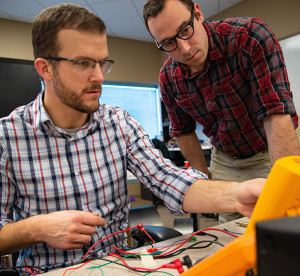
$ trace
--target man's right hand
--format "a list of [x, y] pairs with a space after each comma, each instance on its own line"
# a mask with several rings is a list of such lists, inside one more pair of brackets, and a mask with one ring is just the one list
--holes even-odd
[[88, 244], [91, 240], [91, 235], [96, 232], [96, 226], [103, 226], [107, 223], [103, 218], [99, 217], [99, 214], [81, 211], [76, 211], [72, 210], [70, 211], [60, 211], [51, 213], [43, 216], [42, 221], [45, 222], [41, 226], [41, 241], [48, 243], [51, 246], [58, 249], [66, 250], [70, 250], [82, 248], [84, 244]]
[[96, 229], [96, 226], [104, 226], [106, 223], [105, 219], [99, 217], [99, 214], [82, 211], [70, 210], [65, 211], [59, 211], [48, 214], [38, 215], [16, 222], [9, 223], [3, 226], [0, 230], [0, 253], [12, 253], [37, 243], [44, 242], [57, 249], [68, 250], [80, 249], [91, 241], [91, 235], [95, 233]]

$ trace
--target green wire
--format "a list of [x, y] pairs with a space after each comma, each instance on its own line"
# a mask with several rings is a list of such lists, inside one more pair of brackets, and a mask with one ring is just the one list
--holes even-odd
[[[117, 259], [117, 260], [105, 263], [105, 264], [100, 265], [86, 268], [87, 269], [92, 269], [97, 268], [102, 271], [102, 276], [104, 276], [103, 270], [100, 268], [109, 264], [110, 264], [118, 262], [121, 259]], [[148, 275], [152, 273], [158, 273], [158, 272], [166, 274], [171, 276], [175, 276], [172, 274], [167, 272], [161, 271], [153, 271], [149, 272], [143, 275], [144, 276]], [[127, 258], [133, 255], [127, 255], [122, 258]], [[141, 256], [142, 255], [152, 255], [150, 254], [137, 254]]]
[[101, 271], [101, 275], [104, 276], [104, 274], [103, 270], [99, 267], [96, 267]]
[[167, 272], [161, 271], [153, 271], [149, 272], [143, 275], [144, 276], [154, 273], [159, 273], [157, 272], [162, 273], [169, 275], [174, 276], [173, 274]]

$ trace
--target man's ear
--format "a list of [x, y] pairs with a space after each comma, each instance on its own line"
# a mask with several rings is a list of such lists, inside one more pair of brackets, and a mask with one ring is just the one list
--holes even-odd
[[35, 67], [39, 75], [45, 80], [52, 80], [52, 76], [53, 76], [52, 72], [52, 67], [49, 62], [45, 59], [41, 58], [37, 58], [35, 61]]
[[200, 19], [202, 23], [204, 20], [204, 16], [200, 8], [200, 5], [196, 3], [194, 5], [194, 13], [196, 16], [197, 20], [198, 20]]

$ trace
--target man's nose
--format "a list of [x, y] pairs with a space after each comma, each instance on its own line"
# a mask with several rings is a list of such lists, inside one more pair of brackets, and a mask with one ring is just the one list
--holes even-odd
[[180, 39], [177, 38], [177, 45], [181, 53], [184, 54], [188, 53], [191, 47], [190, 46], [188, 40], [184, 40]]
[[104, 73], [102, 68], [101, 68], [99, 63], [97, 62], [95, 65], [95, 66], [92, 71], [90, 77], [91, 82], [98, 82], [102, 83], [104, 80]]

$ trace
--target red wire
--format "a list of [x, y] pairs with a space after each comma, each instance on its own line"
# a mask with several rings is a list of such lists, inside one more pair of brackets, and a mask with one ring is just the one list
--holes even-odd
[[38, 274], [42, 274], [40, 272], [33, 268], [31, 268], [32, 270]]
[[[224, 230], [216, 228], [205, 228], [207, 229], [202, 229], [197, 231], [188, 237], [184, 242], [180, 243], [177, 247], [170, 251], [156, 256], [157, 257], [163, 256], [171, 253], [176, 250], [190, 240], [193, 236], [198, 234], [198, 233], [211, 230], [215, 231], [219, 231], [227, 234], [236, 238], [238, 237], [238, 236]], [[172, 268], [174, 267], [169, 267], [169, 264], [160, 266], [160, 267], [153, 269], [146, 268], [142, 267], [132, 267], [128, 265], [122, 257], [117, 254], [113, 253], [112, 253], [107, 256], [114, 256], [120, 259], [123, 263], [123, 264], [132, 269], [141, 270], [152, 271], [156, 271], [163, 268]], [[135, 228], [140, 228], [141, 227], [135, 226], [112, 234], [104, 238], [93, 245], [88, 251], [82, 259], [81, 261], [83, 261], [93, 248], [98, 244], [104, 240], [107, 239], [112, 236], [115, 235], [131, 230]], [[91, 261], [89, 260], [79, 266], [74, 268], [70, 268], [66, 269], [63, 275], [64, 276], [65, 276], [66, 272], [70, 270], [74, 270], [78, 269], [82, 267], [87, 263]], [[123, 251], [118, 248], [115, 245], [114, 248], [123, 253], [123, 254], [136, 255], [141, 253], [136, 253]], [[25, 271], [26, 269], [31, 275], [35, 276], [35, 274], [27, 267], [25, 267]], [[152, 240], [153, 240], [150, 235], [146, 232], [144, 228], [140, 230], [144, 231]], [[41, 274], [39, 272], [34, 269], [33, 270], [39, 274]], [[176, 268], [175, 266], [174, 269]]]
[[231, 233], [222, 229], [214, 228], [205, 228], [207, 229], [203, 229], [199, 230], [193, 234], [198, 234], [198, 233], [211, 230], [215, 231], [219, 231], [227, 234], [236, 238], [240, 237], [239, 236]]
[[[238, 237], [238, 236], [231, 233], [227, 231], [221, 229], [215, 228], [205, 228], [207, 229], [202, 229], [197, 231], [188, 237], [187, 239], [180, 243], [177, 244], [179, 245], [172, 250], [158, 255], [155, 255], [155, 257], [158, 257], [166, 255], [171, 253], [174, 251], [175, 251], [182, 246], [187, 242], [195, 235], [196, 235], [201, 232], [212, 230], [215, 231], [219, 231], [227, 234], [236, 238]], [[142, 254], [139, 252], [129, 252], [123, 251], [117, 247], [115, 246], [114, 245], [114, 249], [116, 249], [120, 252], [124, 254], [131, 255], [135, 255]], [[107, 255], [110, 256], [111, 254]], [[176, 243], [175, 245], [177, 245]], [[161, 249], [160, 247], [159, 249]], [[112, 254], [114, 254], [113, 252]]]
[[87, 263], [91, 261], [92, 260], [89, 260], [79, 266], [78, 267], [74, 267], [66, 269], [63, 274], [63, 276], [65, 276], [66, 272], [70, 270], [74, 270], [78, 269], [82, 267]]
[[35, 276], [35, 274], [27, 267], [23, 268], [28, 271], [31, 275]]
[[115, 246], [114, 247], [113, 249], [115, 249], [124, 254], [131, 255], [138, 255], [142, 253], [140, 252], [127, 252], [122, 250]]
[[125, 266], [126, 266], [132, 269], [139, 270], [154, 271], [156, 271], [160, 269], [164, 268], [164, 265], [161, 266], [157, 268], [153, 269], [142, 267], [133, 267], [127, 264], [123, 258], [117, 254], [113, 253], [111, 253], [110, 256], [114, 256], [121, 260]]
[[195, 232], [184, 241], [181, 243], [176, 247], [170, 251], [163, 253], [159, 255], [154, 256], [157, 257], [159, 257], [164, 256], [171, 253], [175, 251], [186, 243], [194, 236], [201, 232], [212, 230], [215, 231], [219, 231], [225, 233], [234, 237], [237, 238], [238, 236], [224, 230], [216, 228], [205, 228], [207, 229], [202, 229]]
[[[175, 266], [177, 265], [169, 264], [165, 264], [153, 269], [141, 267], [133, 267], [127, 264], [125, 260], [119, 255], [115, 253], [111, 253], [107, 256], [114, 256], [121, 260], [123, 264], [129, 268], [136, 270], [145, 270], [150, 272], [152, 271], [156, 271], [160, 269], [165, 268], [177, 269], [179, 268]], [[238, 236], [224, 230], [216, 228], [205, 228], [207, 229], [202, 229], [195, 232], [191, 235], [184, 241], [177, 246], [177, 247], [170, 251], [156, 256], [157, 257], [163, 256], [171, 253], [176, 250], [182, 246], [187, 242], [194, 236], [201, 232], [213, 230], [211, 231], [219, 231], [227, 234], [236, 238], [238, 237]], [[83, 260], [85, 259], [87, 254], [91, 251], [94, 246], [98, 244], [102, 241], [109, 238], [110, 236], [117, 235], [117, 234], [125, 232], [125, 231], [133, 229], [137, 227], [131, 227], [133, 228], [126, 229], [122, 231], [112, 234], [93, 245], [82, 259]], [[136, 253], [123, 251], [118, 248], [114, 245], [114, 249], [116, 248], [118, 250], [122, 253], [132, 255], [140, 254], [141, 253]], [[65, 271], [63, 275], [64, 276], [65, 276], [65, 273], [69, 270], [81, 268], [83, 266], [89, 261], [84, 262], [82, 265], [75, 268], [70, 268]], [[30, 274], [34, 275], [32, 272]]]
[[81, 260], [82, 263], [86, 258], [92, 249], [97, 245], [103, 241], [111, 237], [112, 236], [117, 235], [126, 231], [133, 230], [131, 229], [137, 228], [141, 230], [149, 237], [150, 237], [153, 242], [154, 242], [154, 241], [151, 236], [147, 233], [145, 229], [141, 223], [140, 222], [137, 226], [126, 229], [112, 234], [102, 239], [94, 244], [87, 252], [83, 257]]

